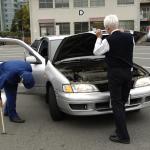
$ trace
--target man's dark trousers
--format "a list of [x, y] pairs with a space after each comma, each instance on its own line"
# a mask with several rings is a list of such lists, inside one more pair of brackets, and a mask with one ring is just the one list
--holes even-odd
[[120, 139], [129, 139], [129, 135], [127, 129], [126, 123], [125, 108], [125, 104], [128, 100], [128, 98], [131, 86], [132, 75], [131, 68], [108, 68], [108, 78], [110, 94], [111, 98], [112, 108], [113, 110], [116, 127], [116, 132]]
[[11, 84], [7, 82], [4, 88], [4, 90], [6, 94], [7, 99], [6, 103], [5, 110], [4, 110], [6, 114], [9, 114], [7, 115], [11, 118], [10, 119], [15, 117], [18, 116], [18, 115], [16, 111], [16, 100], [17, 92], [18, 84]]

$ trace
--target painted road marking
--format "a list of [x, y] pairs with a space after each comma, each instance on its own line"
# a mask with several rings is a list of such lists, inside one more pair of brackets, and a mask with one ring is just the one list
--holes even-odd
[[148, 66], [141, 66], [144, 68], [150, 69], [150, 67]]
[[145, 55], [149, 54], [150, 54], [150, 53], [133, 53], [136, 54], [140, 54], [142, 55], [147, 54]]
[[132, 57], [135, 59], [150, 59], [150, 58], [146, 58], [140, 57]]

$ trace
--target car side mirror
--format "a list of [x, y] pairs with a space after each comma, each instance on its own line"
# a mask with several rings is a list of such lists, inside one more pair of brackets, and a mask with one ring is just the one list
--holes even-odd
[[33, 56], [27, 56], [25, 59], [25, 61], [33, 64], [37, 63], [37, 61], [35, 57]]

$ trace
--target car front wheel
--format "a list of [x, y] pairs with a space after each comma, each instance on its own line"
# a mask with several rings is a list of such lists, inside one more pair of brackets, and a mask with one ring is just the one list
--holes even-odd
[[59, 106], [58, 108], [56, 97], [55, 92], [52, 86], [49, 86], [47, 91], [48, 93], [47, 92], [48, 99], [49, 111], [51, 116], [54, 121], [59, 121], [63, 119], [64, 117], [64, 113], [60, 111]]

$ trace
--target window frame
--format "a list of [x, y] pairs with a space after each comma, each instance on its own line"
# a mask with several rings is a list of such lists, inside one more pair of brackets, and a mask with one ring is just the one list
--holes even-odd
[[[53, 0], [39, 0], [39, 8], [53, 8]], [[52, 2], [47, 2], [50, 1]], [[48, 6], [48, 4], [49, 4], [49, 5]]]
[[[69, 0], [55, 0], [55, 8], [69, 8]], [[59, 3], [60, 7], [57, 6]], [[59, 2], [56, 1], [61, 1], [61, 3]], [[64, 5], [67, 4], [67, 6]], [[65, 2], [66, 1], [68, 2]]]
[[[74, 33], [76, 34], [84, 32], [88, 32], [89, 28], [89, 26], [88, 22], [74, 22]], [[76, 26], [77, 24], [80, 25], [80, 30], [76, 30]], [[85, 23], [86, 25], [87, 23], [87, 30], [82, 28], [85, 28], [83, 27]]]
[[[83, 7], [84, 8], [88, 8], [88, 0], [78, 0], [73, 0], [73, 6], [74, 8], [78, 8]], [[85, 1], [86, 5], [84, 7], [84, 1]], [[78, 5], [77, 6], [77, 4], [78, 4]]]
[[[131, 5], [135, 4], [135, 0], [117, 0], [117, 5]], [[131, 1], [132, 1], [132, 2], [131, 3]]]
[[[60, 26], [59, 27], [60, 35], [69, 35], [70, 33], [70, 22], [58, 22], [55, 24]], [[63, 25], [68, 25], [69, 28], [66, 30], [66, 27]], [[67, 30], [68, 30], [68, 31], [67, 32]], [[63, 34], [63, 32], [64, 32], [64, 33]]]
[[42, 35], [42, 28], [45, 28], [46, 29], [46, 33], [45, 36], [46, 36], [49, 35], [54, 35], [55, 31], [55, 28], [54, 23], [39, 23], [40, 36], [43, 36], [45, 35]]
[[[119, 21], [120, 25], [120, 29], [121, 28], [125, 30], [134, 30], [134, 24], [135, 24], [134, 20], [121, 20]], [[127, 28], [126, 29], [126, 27], [127, 27]]]
[[[90, 0], [90, 7], [104, 7], [105, 5], [105, 0]], [[94, 5], [91, 4], [94, 3]], [[99, 1], [99, 5], [98, 3]], [[102, 3], [104, 4], [101, 4]]]

